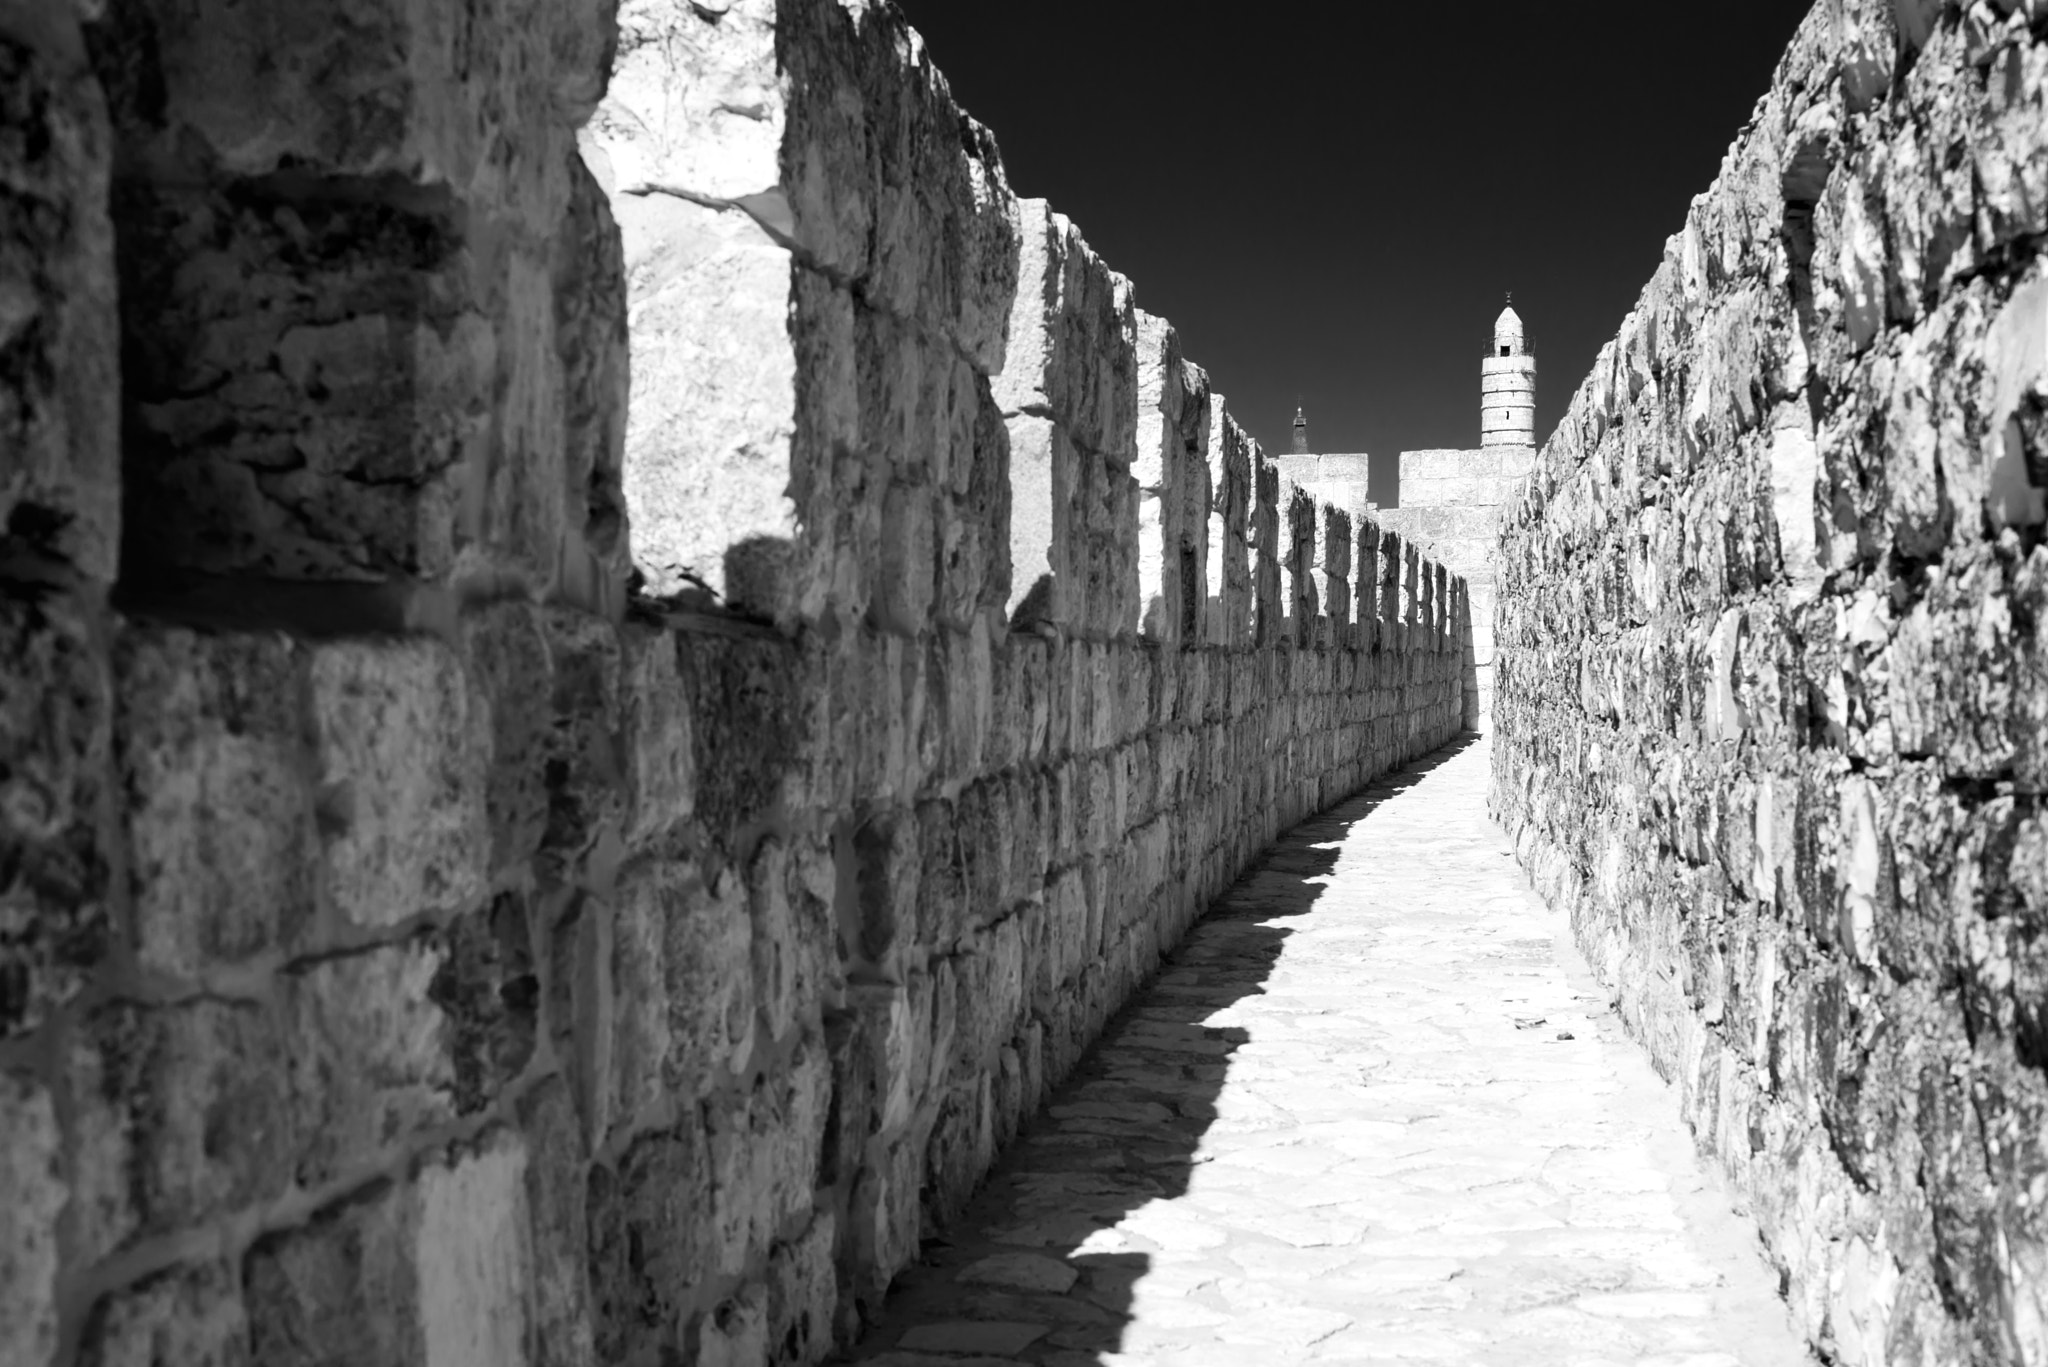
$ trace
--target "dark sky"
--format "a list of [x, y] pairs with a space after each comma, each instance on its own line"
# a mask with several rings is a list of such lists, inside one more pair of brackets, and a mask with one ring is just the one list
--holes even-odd
[[1135, 282], [1139, 306], [1170, 318], [1240, 420], [1270, 448], [1285, 451], [1297, 393], [1306, 407], [1316, 451], [1372, 451], [1375, 486], [1386, 491], [1398, 450], [1478, 445], [1478, 367], [1509, 289], [1538, 359], [1538, 439], [1548, 435], [1601, 344], [1612, 335], [1755, 105], [1808, 5], [1802, 0], [1728, 0], [1709, 6], [1662, 6], [1616, 0], [1465, 0], [1461, 3], [1156, 0], [900, 0], [966, 109], [996, 131], [1014, 189], [1069, 214], [1099, 254]]

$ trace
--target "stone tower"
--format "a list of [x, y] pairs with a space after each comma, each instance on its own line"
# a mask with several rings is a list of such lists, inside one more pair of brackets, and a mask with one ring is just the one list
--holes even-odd
[[1493, 345], [1483, 364], [1482, 391], [1482, 448], [1534, 446], [1534, 415], [1535, 359], [1527, 351], [1523, 323], [1511, 306], [1511, 301], [1496, 320]]
[[1308, 431], [1304, 409], [1298, 405], [1296, 416], [1293, 423], [1291, 454], [1298, 455], [1310, 454]]

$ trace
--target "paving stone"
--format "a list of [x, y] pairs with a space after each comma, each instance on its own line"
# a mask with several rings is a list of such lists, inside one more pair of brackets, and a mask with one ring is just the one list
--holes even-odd
[[939, 1265], [902, 1284], [855, 1362], [930, 1367], [976, 1352], [1048, 1367], [1192, 1367], [1272, 1363], [1663, 1367], [1789, 1367], [1809, 1361], [1748, 1232], [1694, 1152], [1671, 1097], [1609, 1010], [1560, 922], [1529, 893], [1483, 807], [1488, 750], [1480, 743], [1435, 758], [1284, 837], [1225, 905], [1203, 921], [1026, 1132], [947, 1239]]
[[1031, 1291], [1047, 1291], [1058, 1294], [1068, 1291], [1080, 1277], [1078, 1271], [1063, 1261], [1026, 1253], [1005, 1253], [983, 1258], [963, 1270], [957, 1278], [963, 1282]]
[[903, 1334], [902, 1345], [909, 1349], [956, 1353], [979, 1353], [1012, 1356], [1049, 1333], [1047, 1326], [1010, 1322], [956, 1321], [914, 1326]]

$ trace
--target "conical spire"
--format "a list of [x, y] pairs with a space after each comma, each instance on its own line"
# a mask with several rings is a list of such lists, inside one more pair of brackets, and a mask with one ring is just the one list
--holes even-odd
[[1495, 338], [1494, 355], [1520, 355], [1525, 347], [1525, 330], [1522, 321], [1512, 306], [1512, 295], [1509, 291], [1506, 301], [1507, 305], [1497, 319], [1494, 332]]

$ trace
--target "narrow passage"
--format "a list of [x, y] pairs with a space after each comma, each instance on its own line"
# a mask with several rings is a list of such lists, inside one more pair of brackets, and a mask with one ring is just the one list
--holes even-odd
[[1444, 752], [1287, 834], [1201, 923], [1011, 1153], [965, 1218], [905, 1276], [855, 1359], [872, 1367], [1292, 1364], [1638, 1365], [1642, 1367], [1788, 1367], [1807, 1362], [1751, 1233], [1694, 1153], [1671, 1098], [1621, 1028], [1557, 919], [1528, 891], [1484, 805], [1489, 749], [1475, 741]]

